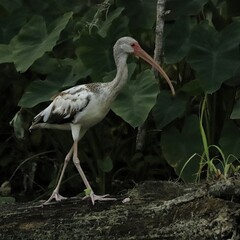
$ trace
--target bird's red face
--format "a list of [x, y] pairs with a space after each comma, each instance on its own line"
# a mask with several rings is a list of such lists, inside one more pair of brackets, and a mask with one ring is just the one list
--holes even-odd
[[168, 76], [165, 72], [155, 60], [148, 54], [144, 51], [138, 43], [139, 42], [135, 42], [131, 44], [131, 46], [133, 49], [133, 54], [136, 56], [141, 58], [147, 62], [159, 72], [164, 78], [167, 82], [171, 90], [173, 96], [174, 94], [175, 96], [175, 90], [171, 82], [171, 81]]

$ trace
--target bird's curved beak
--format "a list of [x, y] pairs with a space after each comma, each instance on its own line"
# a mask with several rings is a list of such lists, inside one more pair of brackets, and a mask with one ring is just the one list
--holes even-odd
[[175, 96], [175, 90], [171, 82], [171, 81], [166, 73], [155, 60], [140, 47], [140, 45], [136, 45], [132, 48], [134, 48], [134, 52], [135, 56], [139, 57], [146, 61], [147, 62], [159, 72], [164, 78], [167, 82], [171, 90], [173, 96], [174, 94]]

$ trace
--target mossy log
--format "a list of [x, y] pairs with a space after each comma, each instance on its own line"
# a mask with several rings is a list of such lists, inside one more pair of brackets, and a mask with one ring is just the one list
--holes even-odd
[[[0, 206], [0, 239], [6, 240], [15, 239], [37, 240], [58, 239], [92, 239], [96, 240], [101, 239], [121, 240], [135, 239], [186, 240], [223, 239], [240, 239], [240, 179], [235, 178], [227, 181], [219, 181], [211, 184], [191, 185], [185, 185], [173, 182], [146, 182], [129, 191], [127, 196], [118, 196], [118, 201], [104, 202], [97, 202], [93, 207], [90, 201], [78, 199], [69, 199], [59, 203], [43, 206], [38, 203], [26, 203], [6, 204]], [[125, 204], [121, 201], [125, 198]]]

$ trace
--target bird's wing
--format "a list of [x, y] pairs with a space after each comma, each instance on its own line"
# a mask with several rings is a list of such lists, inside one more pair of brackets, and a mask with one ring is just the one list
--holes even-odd
[[61, 124], [67, 123], [71, 123], [74, 119], [77, 113], [81, 112], [86, 108], [89, 103], [91, 99], [92, 94], [90, 90], [84, 85], [79, 86], [71, 88], [62, 92], [55, 97], [50, 105], [36, 116], [33, 120], [32, 126], [36, 125], [38, 123]]

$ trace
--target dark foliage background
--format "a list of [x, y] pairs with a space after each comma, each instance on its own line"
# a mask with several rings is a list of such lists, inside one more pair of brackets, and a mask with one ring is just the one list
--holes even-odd
[[[166, 0], [166, 8], [165, 22], [162, 59], [164, 68], [173, 81], [177, 92], [176, 97], [172, 97], [167, 86], [159, 79], [155, 79], [153, 72], [142, 62], [129, 57], [129, 83], [116, 101], [106, 119], [89, 131], [80, 144], [80, 157], [83, 168], [97, 192], [107, 192], [118, 193], [137, 182], [149, 179], [174, 179], [179, 177], [184, 181], [197, 181], [203, 178], [227, 177], [239, 170], [240, 144], [239, 122], [240, 114], [239, 88], [240, 82], [240, 58], [239, 54], [240, 32], [240, 2], [236, 0]], [[113, 78], [115, 69], [112, 53], [112, 46], [119, 37], [129, 35], [137, 39], [144, 49], [152, 55], [155, 47], [156, 0], [108, 0], [103, 1], [57, 0], [0, 0], [0, 102], [0, 165], [1, 201], [8, 201], [44, 198], [50, 193], [56, 181], [66, 153], [71, 144], [71, 133], [49, 130], [36, 131], [29, 133], [28, 129], [34, 115], [47, 106], [49, 99], [60, 91], [77, 84], [101, 81], [109, 81]], [[65, 195], [72, 196], [83, 192], [84, 187], [73, 166], [69, 166], [61, 190]], [[143, 149], [136, 150], [136, 138], [139, 126], [144, 125], [146, 133]]]

